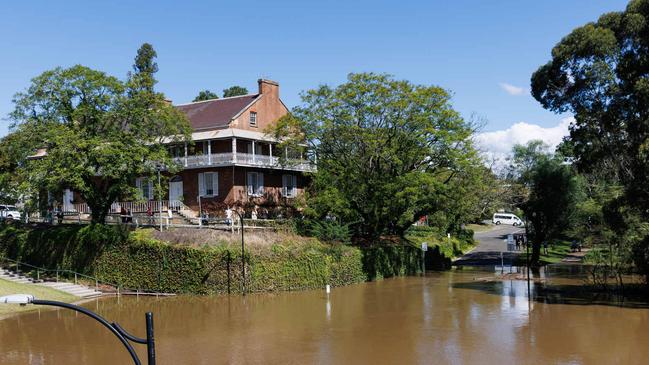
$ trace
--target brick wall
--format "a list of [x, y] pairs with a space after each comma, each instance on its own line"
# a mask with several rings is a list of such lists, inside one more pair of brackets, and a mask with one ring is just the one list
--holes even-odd
[[[271, 125], [280, 118], [288, 113], [288, 109], [281, 101], [279, 95], [279, 84], [273, 81], [267, 80], [259, 80], [259, 93], [263, 95], [259, 100], [246, 110], [230, 124], [231, 127], [241, 129], [263, 132]], [[250, 126], [250, 112], [257, 112], [257, 126]]]

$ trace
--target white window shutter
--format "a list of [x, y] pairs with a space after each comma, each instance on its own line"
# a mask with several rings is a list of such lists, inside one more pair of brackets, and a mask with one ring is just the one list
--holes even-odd
[[258, 173], [258, 189], [257, 193], [261, 195], [265, 194], [264, 193], [264, 177], [263, 173]]
[[296, 196], [297, 190], [297, 176], [295, 175], [291, 175], [292, 184], [291, 185], [291, 190], [292, 190], [291, 194], [292, 196]]
[[206, 193], [204, 175], [203, 173], [199, 173], [198, 176], [199, 194], [199, 196], [205, 196]]
[[218, 196], [218, 172], [214, 172], [213, 174], [212, 172], [212, 184], [213, 194], [214, 196]]

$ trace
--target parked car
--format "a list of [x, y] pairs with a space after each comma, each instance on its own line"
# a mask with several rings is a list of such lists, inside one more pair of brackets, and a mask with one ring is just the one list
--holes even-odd
[[497, 225], [504, 224], [509, 224], [515, 226], [523, 226], [524, 224], [520, 218], [513, 214], [509, 213], [495, 213], [492, 219], [492, 223]]
[[21, 216], [20, 212], [18, 210], [15, 206], [11, 205], [0, 205], [0, 220], [20, 220]]

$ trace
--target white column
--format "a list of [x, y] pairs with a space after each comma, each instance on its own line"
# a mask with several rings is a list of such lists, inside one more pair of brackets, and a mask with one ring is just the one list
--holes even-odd
[[212, 161], [211, 144], [211, 140], [208, 140], [207, 143], [207, 147], [208, 161], [208, 165], [212, 165]]
[[184, 166], [187, 167], [188, 163], [187, 159], [188, 155], [188, 147], [186, 142], [184, 145]]
[[235, 163], [237, 162], [237, 140], [234, 136], [232, 139], [232, 162]]
[[256, 162], [256, 153], [255, 148], [256, 150], [255, 142], [253, 139], [252, 144], [252, 160], [254, 165]]
[[273, 158], [272, 147], [272, 143], [269, 143], [269, 156], [270, 164], [273, 165], [274, 163]]

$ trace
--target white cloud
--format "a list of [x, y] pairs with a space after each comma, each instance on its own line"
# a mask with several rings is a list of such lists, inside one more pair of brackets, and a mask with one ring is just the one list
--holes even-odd
[[506, 159], [511, 153], [513, 146], [517, 144], [525, 144], [532, 140], [543, 140], [549, 147], [552, 152], [562, 140], [564, 136], [569, 135], [569, 125], [574, 122], [574, 117], [569, 117], [561, 120], [559, 124], [553, 127], [545, 128], [535, 124], [531, 124], [524, 122], [519, 122], [504, 130], [480, 133], [476, 135], [475, 139], [477, 147], [483, 154], [490, 163], [493, 159], [500, 168], [504, 164]]
[[509, 94], [515, 96], [521, 95], [525, 94], [526, 90], [524, 88], [515, 86], [507, 83], [499, 83], [500, 87]]

